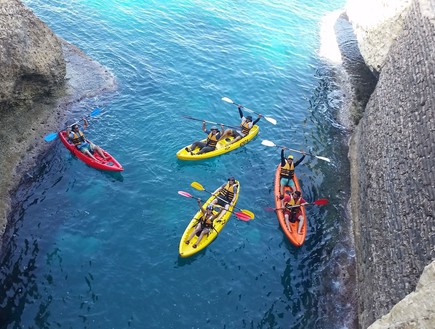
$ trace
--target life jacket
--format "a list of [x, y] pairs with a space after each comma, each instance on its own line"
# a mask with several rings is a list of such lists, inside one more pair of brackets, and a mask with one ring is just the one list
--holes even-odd
[[229, 183], [229, 181], [222, 190], [219, 192], [219, 196], [224, 199], [228, 201], [232, 201], [234, 196], [234, 188], [237, 186], [235, 182], [231, 187]]
[[79, 131], [78, 134], [76, 132], [72, 132], [73, 134], [73, 138], [71, 138], [72, 143], [77, 146], [77, 145], [81, 145], [79, 144], [86, 142], [84, 135], [82, 131]]
[[292, 179], [294, 175], [294, 169], [295, 169], [293, 161], [290, 165], [286, 159], [286, 163], [284, 167], [281, 167], [281, 174], [280, 172], [281, 177], [286, 178]]
[[291, 207], [293, 206], [300, 205], [301, 203], [301, 198], [300, 198], [296, 201], [292, 196], [290, 200], [284, 205], [285, 210], [289, 211], [290, 213], [295, 214], [299, 213], [301, 211], [301, 207]]
[[218, 141], [217, 137], [215, 136], [218, 134], [213, 134], [211, 131], [207, 137], [206, 145], [212, 147], [216, 147], [216, 145]]
[[248, 134], [252, 127], [251, 125], [250, 127], [251, 122], [249, 122], [245, 120], [245, 121], [240, 124], [241, 129], [242, 128], [241, 132], [245, 137]]
[[212, 213], [208, 216], [206, 212], [205, 214], [203, 214], [199, 221], [200, 221], [202, 227], [205, 228], [212, 228], [212, 222], [211, 218], [213, 215], [213, 213]]

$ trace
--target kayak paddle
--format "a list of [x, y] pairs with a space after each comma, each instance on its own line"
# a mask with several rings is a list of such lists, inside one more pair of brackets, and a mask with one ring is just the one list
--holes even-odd
[[[198, 190], [205, 191], [212, 195], [215, 195], [211, 192], [206, 190], [200, 183], [196, 182], [192, 182], [191, 185], [193, 187]], [[255, 217], [254, 213], [248, 210], [239, 208], [234, 205], [233, 207], [239, 210], [243, 213], [249, 216], [249, 218], [253, 220]], [[218, 196], [215, 196], [219, 199], [223, 201], [228, 204], [228, 201]]]
[[[242, 212], [233, 212], [229, 210], [225, 210], [231, 212], [238, 218], [244, 221], [248, 221], [252, 218], [249, 215]], [[178, 195], [179, 194], [185, 197], [191, 198], [198, 199], [197, 197], [193, 196], [187, 192], [183, 191], [178, 191]], [[223, 206], [217, 205], [213, 205], [213, 207], [221, 207]]]
[[[187, 119], [199, 121], [208, 123], [213, 124], [219, 125], [219, 126], [224, 123], [220, 123], [204, 120], [200, 119], [189, 116], [182, 116], [182, 117]], [[239, 129], [241, 129], [240, 125], [239, 127], [227, 125], [224, 124], [225, 127], [229, 127], [232, 128], [241, 130]]]
[[264, 140], [260, 143], [263, 145], [271, 147], [275, 147], [282, 148], [295, 152], [303, 154], [307, 154], [311, 156], [313, 156], [321, 160], [328, 161], [326, 162], [331, 162], [331, 160], [329, 158], [312, 154], [310, 153], [303, 152], [293, 149], [282, 146], [279, 146], [272, 142], [273, 141], [265, 140]]
[[[226, 97], [222, 97], [222, 100], [228, 103], [235, 104], [233, 105], [240, 106], [248, 112], [253, 113], [259, 115], [259, 113], [255, 112], [252, 110], [240, 104], [238, 104], [232, 101], [230, 98]], [[276, 123], [278, 122], [274, 119], [270, 117], [266, 116], [264, 116], [265, 120], [266, 120], [274, 125], [278, 124]]]
[[[56, 132], [52, 132], [48, 134], [44, 137], [44, 140], [47, 142], [49, 142], [53, 140], [57, 137], [58, 133]], [[96, 108], [86, 117], [92, 117], [97, 115], [101, 113], [101, 109], [97, 108]]]
[[[321, 206], [325, 205], [329, 203], [329, 200], [324, 198], [320, 199], [319, 199], [311, 203], [304, 203], [299, 205], [291, 206], [290, 208], [300, 207], [301, 206], [316, 205]], [[273, 211], [283, 209], [285, 208], [277, 208], [265, 207], [267, 208], [263, 208], [267, 211]]]

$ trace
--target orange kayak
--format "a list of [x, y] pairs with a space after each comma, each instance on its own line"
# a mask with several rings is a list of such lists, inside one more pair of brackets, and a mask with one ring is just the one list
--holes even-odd
[[[304, 223], [301, 230], [301, 234], [297, 234], [298, 222], [292, 223], [290, 221], [291, 233], [287, 228], [285, 223], [284, 212], [282, 209], [276, 210], [277, 218], [278, 216], [279, 223], [286, 236], [290, 241], [294, 245], [298, 247], [304, 243], [306, 237], [307, 227], [306, 213], [305, 206], [301, 206], [302, 214], [304, 218]], [[281, 167], [279, 163], [275, 175], [274, 195], [275, 197], [275, 208], [282, 208], [282, 200], [280, 200], [280, 171]], [[293, 180], [295, 184], [296, 190], [300, 190], [300, 184], [295, 173]], [[291, 190], [287, 185], [284, 190], [284, 194]]]

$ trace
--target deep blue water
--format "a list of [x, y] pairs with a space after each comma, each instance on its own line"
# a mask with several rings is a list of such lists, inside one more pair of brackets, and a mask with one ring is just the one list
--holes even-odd
[[[342, 290], [329, 269], [347, 257], [348, 222], [343, 213], [348, 194], [348, 168], [343, 130], [332, 119], [336, 104], [330, 98], [332, 90], [324, 65], [318, 57], [320, 20], [327, 12], [341, 8], [343, 1], [212, 1], [95, 1], [91, 0], [57, 1], [26, 0], [26, 4], [59, 35], [108, 68], [116, 76], [119, 88], [115, 93], [88, 99], [78, 106], [86, 114], [90, 107], [100, 107], [104, 114], [92, 120], [87, 136], [114, 155], [126, 169], [122, 174], [109, 174], [92, 169], [70, 155], [58, 140], [54, 142], [51, 152], [17, 193], [18, 204], [13, 212], [2, 256], [0, 277], [3, 283], [0, 318], [4, 328], [347, 328], [351, 306], [338, 297]], [[332, 158], [331, 164], [308, 157], [297, 169], [305, 199], [329, 198], [329, 205], [308, 210], [308, 233], [306, 242], [299, 250], [289, 243], [280, 229], [275, 214], [263, 208], [273, 206], [273, 178], [280, 150], [260, 145], [262, 139]], [[178, 258], [178, 246], [182, 233], [196, 210], [196, 202], [176, 194], [180, 189], [205, 199], [209, 194], [192, 189], [189, 184], [196, 180], [212, 191], [229, 177], [234, 176], [242, 183], [238, 206], [253, 211], [257, 218], [248, 223], [232, 218], [216, 240], [204, 251], [188, 259]], [[244, 147], [225, 155], [201, 162], [190, 163], [178, 161], [174, 155], [180, 148], [203, 136], [200, 122], [183, 119], [183, 115], [234, 125], [239, 123], [237, 108], [220, 100], [224, 95], [278, 121], [276, 127], [262, 119], [259, 135]]]

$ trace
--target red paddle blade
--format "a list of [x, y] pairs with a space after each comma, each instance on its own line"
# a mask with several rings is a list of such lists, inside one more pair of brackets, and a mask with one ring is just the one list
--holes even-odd
[[328, 202], [328, 199], [319, 199], [315, 201], [311, 204], [318, 205], [324, 205], [328, 204], [329, 200]]
[[193, 198], [194, 197], [190, 194], [184, 191], [178, 191], [178, 195], [179, 194], [185, 197]]
[[234, 213], [237, 218], [244, 221], [248, 221], [252, 218], [250, 216], [242, 212], [236, 212]]

